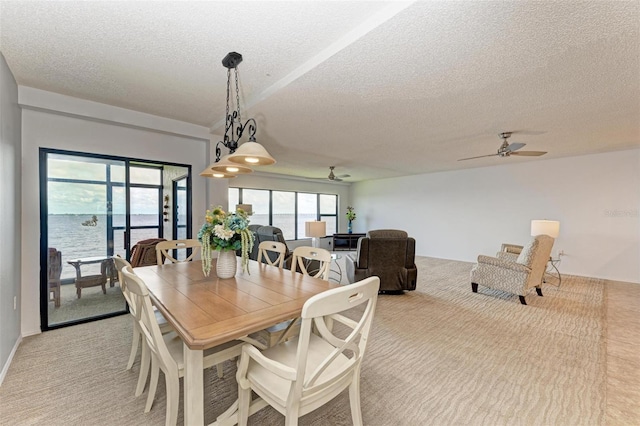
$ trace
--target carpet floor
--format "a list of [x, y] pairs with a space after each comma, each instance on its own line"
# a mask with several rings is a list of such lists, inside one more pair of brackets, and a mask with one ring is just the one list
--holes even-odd
[[[418, 290], [400, 295], [380, 295], [372, 333], [362, 370], [361, 385], [362, 411], [365, 425], [605, 425], [606, 391], [606, 328], [603, 280], [564, 276], [560, 287], [543, 286], [544, 298], [532, 293], [527, 298], [528, 306], [521, 305], [516, 296], [480, 287], [478, 294], [471, 293], [469, 279], [470, 263], [418, 257]], [[137, 399], [133, 395], [139, 367], [139, 360], [129, 372], [124, 370], [130, 349], [131, 321], [128, 315], [57, 330], [26, 338], [20, 345], [0, 391], [0, 425], [157, 425], [165, 423], [165, 389], [161, 376], [155, 403], [150, 413], [143, 414], [146, 393]], [[224, 366], [225, 378], [218, 379], [214, 370], [205, 372], [205, 420], [209, 424], [236, 399], [235, 364], [227, 361]], [[327, 405], [301, 418], [300, 425], [350, 425], [351, 418], [347, 391]], [[251, 425], [277, 425], [283, 423], [283, 417], [269, 406], [250, 418]], [[182, 425], [182, 397], [178, 422]]]

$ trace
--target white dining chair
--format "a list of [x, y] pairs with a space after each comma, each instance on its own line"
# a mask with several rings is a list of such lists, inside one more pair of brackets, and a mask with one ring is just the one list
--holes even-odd
[[[158, 266], [163, 265], [166, 259], [173, 263], [187, 262], [192, 260], [201, 250], [201, 243], [196, 239], [186, 239], [182, 240], [170, 240], [159, 242], [155, 245], [157, 264]], [[180, 260], [175, 258], [172, 254], [173, 250], [185, 250], [189, 249], [193, 250], [190, 255], [185, 255], [185, 259]]]
[[[281, 269], [283, 268], [284, 264], [285, 255], [287, 250], [287, 246], [283, 243], [274, 241], [264, 241], [259, 244], [259, 248], [257, 261], [259, 262], [266, 263], [272, 266], [276, 266]], [[270, 253], [278, 254], [277, 256], [273, 261]]]
[[[166, 425], [176, 425], [179, 402], [179, 378], [184, 376], [183, 342], [177, 333], [173, 332], [163, 335], [160, 331], [151, 303], [149, 292], [142, 279], [133, 273], [133, 269], [127, 266], [122, 269], [122, 274], [130, 293], [132, 303], [141, 314], [138, 323], [151, 355], [151, 375], [145, 412], [149, 412], [153, 404], [160, 370], [164, 372], [166, 387]], [[244, 342], [234, 340], [204, 351], [203, 368], [208, 368], [239, 356]]]
[[[131, 267], [131, 263], [119, 256], [114, 256], [113, 260], [118, 273], [118, 279], [123, 295], [128, 306], [133, 323], [132, 332], [132, 341], [130, 354], [126, 370], [130, 370], [134, 363], [138, 350], [142, 335], [138, 322], [141, 314], [136, 305], [132, 303], [131, 296], [122, 275], [122, 270], [126, 267]], [[137, 384], [135, 392], [135, 396], [141, 395], [146, 384], [150, 363], [149, 349], [143, 340], [142, 344], [140, 370]], [[155, 310], [154, 313], [161, 333], [165, 334], [174, 330], [159, 311]]]
[[[360, 404], [360, 375], [361, 365], [368, 341], [376, 305], [380, 282], [379, 278], [374, 276], [348, 286], [328, 290], [307, 300], [302, 309], [300, 333], [298, 337], [277, 345], [262, 352], [248, 343], [243, 346], [237, 374], [238, 388], [238, 425], [243, 426], [247, 424], [251, 404], [256, 408], [265, 406], [265, 402], [285, 416], [285, 426], [297, 425], [298, 418], [324, 405], [348, 387], [353, 424], [362, 426], [362, 416]], [[357, 321], [341, 314], [365, 303], [364, 312]], [[332, 328], [327, 326], [329, 319], [336, 325]], [[251, 400], [252, 391], [259, 397], [255, 400]]]
[[[291, 269], [294, 270], [300, 264], [299, 271], [305, 275], [328, 279], [331, 259], [331, 254], [326, 250], [319, 248], [315, 248], [304, 246], [294, 249]], [[298, 319], [287, 320], [253, 334], [252, 336], [266, 343], [267, 347], [273, 346], [298, 334], [300, 327]], [[318, 271], [309, 271], [308, 267], [310, 260], [317, 260], [320, 266]], [[267, 243], [270, 244], [273, 242], [264, 242], [260, 245]], [[258, 259], [260, 260], [260, 254]]]
[[[328, 280], [330, 271], [331, 260], [331, 253], [325, 249], [306, 246], [301, 246], [294, 249], [293, 253], [291, 270], [297, 269], [304, 274], [323, 279], [324, 280]], [[308, 271], [308, 266], [310, 260], [318, 260], [320, 265], [317, 271]]]

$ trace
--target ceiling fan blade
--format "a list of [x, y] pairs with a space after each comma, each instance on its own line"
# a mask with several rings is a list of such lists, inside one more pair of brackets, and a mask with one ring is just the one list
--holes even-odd
[[458, 161], [461, 161], [480, 158], [487, 157], [496, 156], [499, 154], [491, 154], [489, 155], [485, 155], [473, 157], [466, 158], [456, 160]]
[[538, 151], [520, 151], [516, 152], [511, 152], [510, 155], [529, 156], [540, 156], [545, 154], [548, 152]]
[[347, 178], [352, 176], [348, 174], [341, 174], [343, 175], [339, 175], [335, 177], [342, 178]]
[[510, 150], [512, 152], [520, 149], [526, 145], [525, 143], [512, 143], [508, 145], [508, 150]]
[[335, 179], [330, 179], [331, 181], [338, 182], [342, 182], [343, 180], [337, 177], [333, 178]]

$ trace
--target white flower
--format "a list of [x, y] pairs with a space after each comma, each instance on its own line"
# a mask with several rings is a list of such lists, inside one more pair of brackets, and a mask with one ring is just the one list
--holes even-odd
[[226, 241], [233, 237], [233, 236], [235, 232], [231, 230], [225, 229], [224, 225], [219, 224], [214, 226], [214, 234], [219, 238]]

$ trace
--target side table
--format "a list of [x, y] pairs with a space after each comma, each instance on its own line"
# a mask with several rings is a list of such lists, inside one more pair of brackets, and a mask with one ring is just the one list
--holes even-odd
[[346, 250], [351, 251], [357, 249], [357, 245], [359, 238], [367, 236], [365, 233], [338, 233], [333, 235], [333, 250]]
[[[115, 266], [111, 257], [95, 256], [93, 257], [82, 258], [69, 260], [67, 263], [71, 264], [76, 269], [76, 279], [75, 284], [76, 288], [77, 298], [81, 298], [81, 294], [82, 288], [97, 286], [101, 286], [102, 288], [103, 294], [106, 294], [106, 286], [107, 278], [109, 278], [110, 286], [113, 287], [116, 280]], [[82, 276], [82, 265], [101, 263], [101, 270], [100, 274]]]
[[558, 282], [557, 283], [557, 287], [560, 287], [562, 279], [558, 267], [557, 267], [561, 260], [560, 258], [549, 258], [546, 269], [543, 275], [543, 283], [547, 283], [549, 284], [556, 285], [554, 282]]

